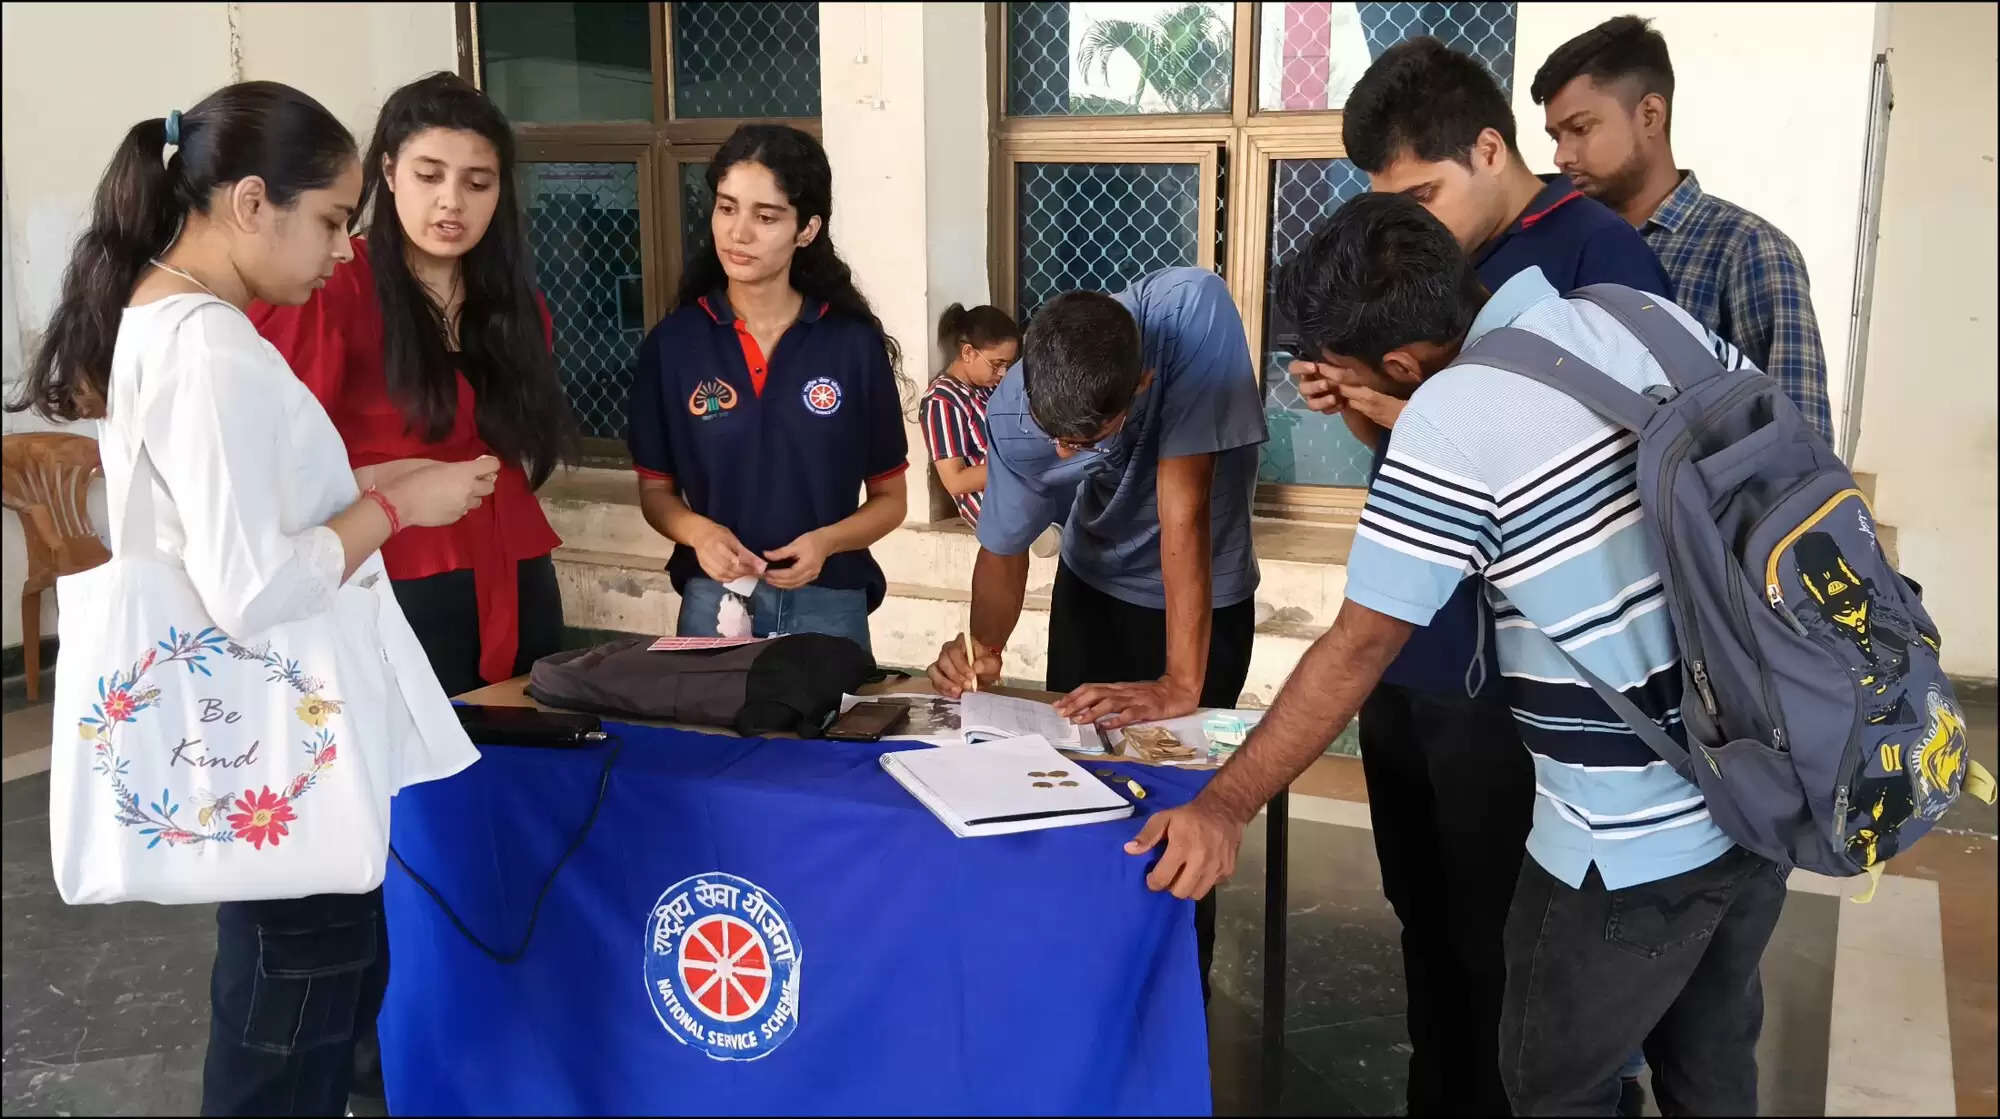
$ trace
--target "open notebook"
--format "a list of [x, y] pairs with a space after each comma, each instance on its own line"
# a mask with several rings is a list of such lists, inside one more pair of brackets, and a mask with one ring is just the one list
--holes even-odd
[[1039, 736], [1058, 749], [1090, 754], [1106, 753], [1108, 749], [1102, 732], [1094, 725], [1077, 725], [1058, 715], [1051, 704], [982, 692], [966, 693], [960, 700], [961, 732], [968, 743], [1028, 736]]
[[1104, 735], [1095, 725], [1077, 726], [1060, 717], [1048, 703], [983, 693], [967, 693], [959, 701], [928, 694], [893, 694], [870, 696], [844, 695], [839, 708], [842, 713], [861, 702], [889, 703], [910, 708], [909, 721], [883, 741], [920, 741], [938, 744], [976, 743], [1038, 734], [1056, 748], [1090, 755], [1109, 752]]
[[995, 835], [1121, 819], [1133, 814], [1133, 805], [1090, 774], [1082, 764], [1062, 756], [1041, 736], [1029, 736], [962, 746], [947, 746], [885, 753], [880, 757], [884, 769], [960, 837]]

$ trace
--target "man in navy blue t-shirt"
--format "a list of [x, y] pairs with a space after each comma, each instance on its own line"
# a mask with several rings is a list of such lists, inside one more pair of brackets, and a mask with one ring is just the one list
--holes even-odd
[[[1411, 1042], [1408, 1099], [1410, 1113], [1508, 1114], [1496, 1058], [1505, 969], [1501, 939], [1534, 808], [1533, 770], [1499, 683], [1482, 580], [1466, 579], [1427, 627], [1417, 630], [1360, 711], [1362, 759], [1384, 888], [1402, 923]], [[1385, 51], [1357, 84], [1345, 107], [1343, 130], [1348, 157], [1370, 175], [1372, 189], [1410, 195], [1451, 230], [1489, 291], [1529, 267], [1538, 267], [1559, 292], [1597, 283], [1617, 283], [1665, 295], [1669, 282], [1654, 254], [1629, 224], [1558, 177], [1545, 182], [1530, 172], [1515, 146], [1516, 124], [1504, 93], [1480, 61], [1421, 37]], [[1311, 408], [1341, 415], [1356, 437], [1375, 451], [1374, 470], [1380, 471], [1407, 388], [1355, 381], [1330, 367], [1301, 362], [1291, 367]]]

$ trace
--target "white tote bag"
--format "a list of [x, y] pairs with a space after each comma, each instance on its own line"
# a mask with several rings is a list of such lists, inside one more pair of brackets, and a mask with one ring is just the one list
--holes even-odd
[[193, 903], [368, 892], [383, 881], [394, 778], [391, 735], [412, 733], [377, 634], [382, 599], [388, 588], [377, 556], [339, 590], [331, 610], [239, 640], [216, 628], [181, 563], [157, 550], [152, 461], [141, 441], [125, 494], [108, 502], [121, 524], [111, 561], [59, 581], [60, 644], [56, 674], [50, 804], [54, 872], [61, 897], [70, 904], [121, 902]]

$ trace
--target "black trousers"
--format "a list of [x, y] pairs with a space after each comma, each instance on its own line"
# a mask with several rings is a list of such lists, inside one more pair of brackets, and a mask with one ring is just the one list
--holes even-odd
[[[1166, 611], [1130, 605], [1089, 585], [1060, 564], [1052, 594], [1046, 685], [1051, 692], [1067, 692], [1086, 684], [1156, 680], [1166, 672]], [[1202, 707], [1236, 707], [1248, 675], [1255, 628], [1253, 600], [1214, 610], [1204, 686], [1199, 702]], [[1195, 912], [1199, 962], [1204, 1000], [1208, 997], [1216, 927], [1217, 904], [1214, 891], [1196, 901]]]
[[[448, 696], [455, 696], [486, 685], [479, 673], [478, 610], [471, 570], [460, 570], [420, 579], [394, 581], [393, 586], [398, 601]], [[518, 565], [519, 624], [518, 649], [513, 674], [526, 674], [536, 660], [561, 650], [564, 623], [560, 593], [551, 557], [545, 556], [521, 561]]]
[[1364, 702], [1359, 720], [1362, 762], [1384, 891], [1401, 923], [1411, 1054], [1406, 1085], [1411, 1115], [1507, 1115], [1509, 1110], [1499, 1068], [1499, 1027], [1507, 974], [1503, 936], [1533, 814], [1533, 766], [1506, 705], [1441, 696], [1383, 683]]
[[1756, 1115], [1757, 1104], [1756, 1046], [1764, 1013], [1759, 965], [1786, 898], [1785, 875], [1776, 864], [1737, 847], [1704, 867], [1659, 881], [1608, 891], [1593, 865], [1579, 889], [1563, 884], [1530, 859], [1524, 859], [1505, 935], [1508, 981], [1500, 1033], [1501, 1070], [1516, 1113], [1524, 1115], [1612, 1115], [1619, 1097], [1618, 1068], [1640, 1046], [1653, 1073], [1653, 1091], [1662, 1115]]
[[[367, 895], [323, 895], [278, 901], [226, 903], [218, 907], [218, 952], [212, 976], [212, 1029], [204, 1076], [204, 1115], [340, 1115], [351, 1106], [356, 1114], [386, 1113], [375, 1022], [388, 980], [389, 947], [379, 889]], [[484, 686], [479, 673], [478, 613], [472, 571], [462, 570], [431, 577], [393, 582], [393, 589], [447, 696]], [[514, 671], [525, 674], [536, 660], [560, 649], [563, 625], [561, 598], [551, 558], [544, 556], [519, 563], [519, 646]]]
[[[1120, 683], [1159, 679], [1166, 671], [1166, 611], [1134, 606], [1092, 587], [1060, 563], [1052, 593], [1046, 686], [1052, 692], [1066, 692], [1088, 683]], [[1236, 708], [1248, 674], [1255, 627], [1253, 600], [1212, 611], [1212, 628], [1201, 707]]]

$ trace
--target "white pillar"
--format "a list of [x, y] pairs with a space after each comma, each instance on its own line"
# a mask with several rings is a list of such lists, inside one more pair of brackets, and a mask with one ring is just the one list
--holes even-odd
[[[932, 334], [939, 313], [953, 301], [973, 305], [988, 301], [987, 205], [990, 118], [987, 106], [985, 8], [979, 4], [824, 3], [820, 6], [823, 140], [833, 171], [833, 235], [858, 284], [904, 352], [903, 370], [919, 393], [939, 365]], [[911, 447], [908, 521], [932, 520], [930, 471], [920, 432], [913, 420], [905, 422]]]

